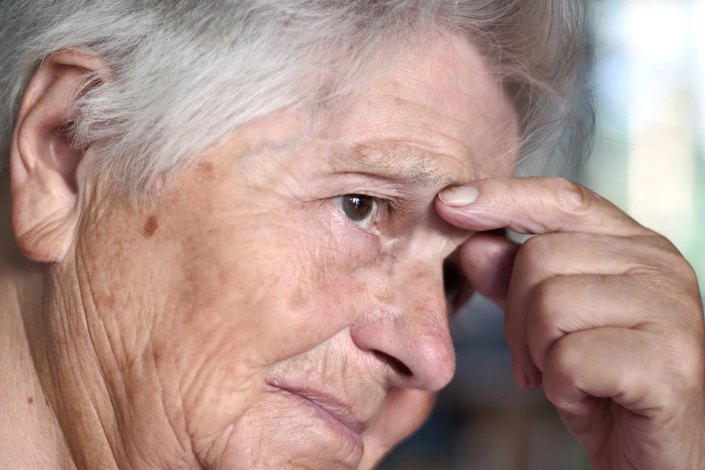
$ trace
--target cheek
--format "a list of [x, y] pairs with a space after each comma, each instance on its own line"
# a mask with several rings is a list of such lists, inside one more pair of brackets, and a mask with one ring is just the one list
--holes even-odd
[[268, 238], [276, 243], [258, 247], [258, 251], [264, 255], [272, 252], [270, 262], [257, 267], [259, 279], [277, 278], [262, 297], [263, 303], [260, 311], [267, 312], [265, 320], [268, 338], [277, 346], [278, 356], [269, 356], [266, 361], [270, 364], [307, 351], [323, 343], [358, 319], [369, 307], [373, 297], [369, 292], [368, 272], [378, 259], [378, 245], [374, 236], [364, 233], [349, 222], [340, 220], [336, 209], [331, 210], [332, 206], [312, 204], [289, 213], [288, 223], [273, 227]]
[[340, 224], [330, 212], [315, 205], [304, 205], [276, 211], [270, 209], [232, 217], [218, 217], [218, 223], [210, 226], [205, 222], [192, 224], [205, 234], [189, 236], [180, 255], [185, 266], [173, 307], [178, 313], [170, 326], [169, 331], [182, 330], [193, 348], [203, 351], [204, 344], [223, 352], [256, 370], [314, 348], [354, 322], [366, 309], [372, 297], [368, 292], [365, 274], [376, 260], [377, 248], [371, 236], [348, 224]]
[[239, 193], [216, 198], [212, 190], [206, 198], [176, 201], [173, 208], [160, 211], [157, 223], [145, 215], [141, 229], [149, 248], [150, 258], [159, 263], [150, 268], [161, 280], [161, 302], [150, 339], [164, 382], [177, 381], [186, 423], [193, 434], [211, 435], [225, 429], [253, 403], [261, 389], [266, 371], [272, 365], [315, 348], [346, 328], [365, 312], [375, 297], [369, 293], [370, 273], [378, 259], [379, 247], [375, 237], [340, 219], [322, 204], [296, 204], [270, 195], [253, 201]]

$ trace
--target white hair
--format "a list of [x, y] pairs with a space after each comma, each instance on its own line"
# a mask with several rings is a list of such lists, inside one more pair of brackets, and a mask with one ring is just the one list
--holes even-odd
[[522, 130], [521, 156], [552, 155], [556, 146], [577, 157], [592, 133], [592, 107], [579, 73], [585, 57], [583, 4], [578, 0], [65, 0], [2, 0], [0, 23], [0, 165], [7, 163], [11, 136], [22, 95], [34, 71], [45, 57], [64, 48], [82, 48], [100, 57], [110, 69], [110, 78], [86, 75], [84, 93], [78, 94], [68, 129], [77, 148], [100, 141], [99, 169], [109, 172], [127, 193], [134, 197], [148, 187], [155, 178], [222, 144], [237, 128], [282, 108], [318, 106], [355, 89], [355, 84], [374, 69], [385, 47], [408, 40], [416, 32], [430, 27], [462, 34], [481, 50], [492, 70], [512, 94]]

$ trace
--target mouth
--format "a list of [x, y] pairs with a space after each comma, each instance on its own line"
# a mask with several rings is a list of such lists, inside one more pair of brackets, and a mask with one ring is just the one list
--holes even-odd
[[294, 388], [266, 382], [265, 387], [266, 391], [281, 393], [291, 396], [299, 400], [305, 405], [310, 407], [315, 410], [318, 414], [332, 429], [354, 441], [358, 446], [363, 447], [363, 442], [361, 434], [366, 428], [366, 424], [354, 417], [349, 407], [345, 405], [333, 397], [322, 392], [300, 388]]

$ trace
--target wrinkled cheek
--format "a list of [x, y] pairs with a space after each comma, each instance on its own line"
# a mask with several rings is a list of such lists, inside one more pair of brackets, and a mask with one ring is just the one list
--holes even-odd
[[200, 355], [224, 356], [246, 365], [254, 371], [314, 348], [354, 322], [366, 308], [372, 298], [367, 279], [357, 271], [356, 257], [352, 254], [323, 244], [324, 240], [299, 234], [285, 239], [263, 236], [255, 238], [233, 240], [233, 246], [210, 247], [196, 244], [184, 250], [189, 258], [183, 279], [176, 283], [180, 291], [173, 296], [174, 303], [168, 331], [183, 331], [186, 343], [181, 345], [182, 351], [187, 348]]
[[[257, 316], [261, 338], [267, 340], [268, 346], [265, 350], [258, 348], [264, 354], [261, 359], [263, 365], [273, 364], [313, 349], [348, 327], [370, 308], [374, 297], [370, 292], [369, 267], [361, 270], [360, 264], [369, 265], [370, 259], [361, 260], [359, 254], [341, 248], [338, 244], [331, 242], [335, 237], [317, 238], [311, 237], [307, 238], [301, 237], [282, 250], [290, 256], [282, 256], [276, 263], [278, 270], [268, 289], [259, 296], [260, 303], [253, 309], [262, 314]], [[263, 273], [261, 279], [272, 279], [272, 275]]]
[[277, 313], [262, 318], [262, 339], [266, 338], [268, 346], [261, 357], [263, 365], [270, 365], [306, 352], [324, 343], [354, 322], [366, 309], [367, 297], [363, 283], [351, 277], [332, 276], [314, 272], [288, 285], [283, 285], [279, 297], [268, 300], [263, 310]]
[[333, 432], [314, 410], [306, 406], [300, 406], [289, 398], [277, 393], [264, 393], [261, 397], [232, 428], [229, 433], [216, 442], [211, 453], [215, 458], [203, 460], [208, 468], [265, 469], [303, 468], [310, 469], [356, 469], [363, 455], [363, 448], [351, 440]]
[[238, 425], [256, 402], [267, 367], [315, 348], [346, 328], [369, 309], [375, 298], [371, 291], [371, 270], [376, 272], [377, 282], [384, 274], [375, 267], [375, 258], [369, 255], [365, 257], [351, 249], [341, 249], [336, 237], [329, 237], [316, 226], [309, 230], [283, 226], [272, 220], [266, 220], [249, 229], [240, 224], [237, 230], [220, 226], [208, 232], [209, 244], [196, 237], [183, 247], [180, 262], [184, 267], [182, 277], [175, 281], [168, 312], [159, 328], [164, 355], [177, 363], [187, 422], [192, 433], [201, 436], [204, 448], [213, 436], [225, 436], [232, 425]]
[[273, 276], [267, 277], [251, 263], [246, 273], [240, 269], [241, 263], [211, 266], [212, 277], [209, 282], [191, 283], [191, 294], [184, 294], [177, 303], [174, 317], [184, 320], [172, 328], [160, 328], [171, 333], [181, 330], [180, 341], [170, 341], [168, 336], [162, 339], [167, 342], [165, 356], [176, 358], [180, 363], [178, 368], [184, 374], [180, 379], [187, 424], [192, 433], [204, 438], [203, 445], [207, 445], [209, 436], [225, 435], [234, 422], [237, 426], [257, 403], [266, 370], [270, 366], [313, 349], [350, 325], [365, 308], [365, 284], [351, 276], [333, 275], [330, 268], [309, 262], [279, 263], [285, 269], [287, 277]]

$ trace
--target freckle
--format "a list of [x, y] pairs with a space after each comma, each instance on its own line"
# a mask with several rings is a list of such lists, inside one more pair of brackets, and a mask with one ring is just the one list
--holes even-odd
[[152, 215], [148, 219], [144, 227], [144, 233], [145, 237], [151, 237], [155, 232], [158, 229], [159, 225], [156, 216]]
[[395, 297], [394, 291], [386, 287], [382, 287], [373, 293], [374, 297], [378, 300], [385, 303], [392, 302]]
[[31, 404], [32, 404], [34, 400], [33, 401], [33, 397], [30, 396], [28, 399], [28, 403]]
[[215, 177], [215, 167], [214, 162], [206, 161], [199, 163], [198, 168], [204, 177], [211, 180]]
[[303, 292], [300, 288], [288, 299], [287, 305], [288, 309], [294, 311], [299, 310], [306, 306], [308, 302], [307, 296]]

